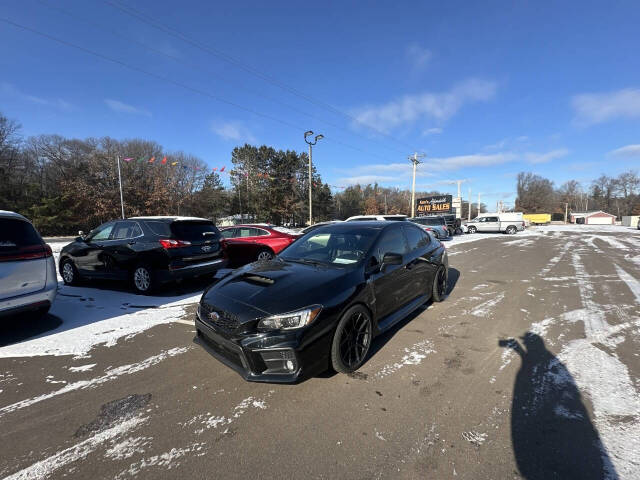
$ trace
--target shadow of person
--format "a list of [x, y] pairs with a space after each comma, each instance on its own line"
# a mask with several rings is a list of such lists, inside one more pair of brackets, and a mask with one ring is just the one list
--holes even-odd
[[523, 477], [529, 480], [570, 479], [591, 480], [614, 479], [618, 477], [595, 428], [591, 422], [574, 379], [562, 362], [547, 350], [541, 337], [528, 331], [522, 338], [522, 346], [515, 339], [501, 340], [498, 345], [513, 349], [521, 358], [521, 367], [516, 376], [511, 409], [511, 427], [513, 450], [518, 467]]

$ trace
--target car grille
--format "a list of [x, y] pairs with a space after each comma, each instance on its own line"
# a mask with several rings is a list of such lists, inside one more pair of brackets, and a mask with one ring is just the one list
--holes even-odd
[[[227, 312], [218, 311], [204, 305], [201, 305], [201, 319], [205, 322], [213, 326], [215, 329], [227, 332], [234, 332], [240, 323], [236, 316]], [[212, 311], [218, 314], [218, 318], [212, 319], [211, 316]]]

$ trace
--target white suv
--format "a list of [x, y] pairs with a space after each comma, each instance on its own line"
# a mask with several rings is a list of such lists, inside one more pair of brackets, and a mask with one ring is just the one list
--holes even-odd
[[345, 221], [407, 221], [407, 215], [356, 215], [358, 216], [353, 216], [346, 219]]
[[54, 259], [51, 248], [43, 240], [32, 224], [24, 217], [16, 213], [0, 210], [0, 317], [31, 311], [35, 311], [40, 315], [46, 314], [55, 298], [58, 286]]

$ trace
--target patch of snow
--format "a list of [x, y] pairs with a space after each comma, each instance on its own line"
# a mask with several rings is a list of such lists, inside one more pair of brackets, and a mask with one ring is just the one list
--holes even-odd
[[490, 287], [489, 286], [488, 284], [478, 284], [471, 289], [474, 290], [478, 290], [486, 288]]
[[621, 268], [618, 265], [614, 264], [619, 277], [627, 286], [632, 293], [635, 297], [637, 302], [640, 303], [640, 281], [639, 281]]
[[146, 421], [147, 417], [133, 417], [118, 424], [110, 428], [95, 434], [83, 441], [78, 443], [34, 464], [4, 478], [4, 480], [39, 480], [51, 476], [54, 472], [71, 463], [83, 460], [91, 453], [95, 451], [98, 447], [107, 441], [115, 438], [137, 427]]
[[491, 299], [480, 304], [475, 307], [470, 313], [475, 316], [482, 317], [486, 316], [491, 313], [493, 307], [495, 306], [503, 300], [505, 296], [505, 292], [501, 292], [494, 297], [496, 298]]
[[487, 434], [473, 431], [466, 432], [462, 432], [462, 437], [468, 442], [478, 446], [482, 445], [485, 441], [487, 437]]
[[143, 453], [146, 447], [152, 439], [151, 437], [138, 436], [140, 437], [129, 437], [124, 440], [114, 444], [105, 452], [105, 457], [114, 460], [121, 460], [129, 458], [138, 453]]
[[410, 347], [404, 349], [405, 354], [403, 356], [400, 361], [390, 364], [385, 365], [376, 375], [376, 376], [381, 378], [387, 376], [396, 372], [407, 365], [418, 365], [431, 353], [436, 353], [433, 347], [433, 343], [428, 340], [424, 340], [417, 343]]
[[124, 470], [114, 477], [117, 480], [128, 477], [134, 477], [143, 470], [152, 467], [161, 467], [170, 470], [179, 466], [179, 462], [175, 461], [187, 455], [194, 457], [206, 455], [206, 443], [200, 443], [196, 442], [186, 447], [177, 448], [173, 448], [169, 451], [161, 454], [148, 457], [141, 460], [130, 465], [128, 469]]
[[118, 291], [101, 290], [89, 288], [61, 286], [50, 312], [64, 321], [57, 329], [44, 333], [37, 337], [0, 348], [0, 358], [41, 356], [48, 355], [72, 355], [83, 358], [94, 346], [101, 345], [109, 347], [116, 345], [121, 337], [131, 337], [157, 325], [169, 323], [185, 314], [185, 307], [200, 300], [201, 294], [172, 297], [153, 297]]
[[127, 375], [135, 373], [157, 364], [168, 358], [181, 354], [187, 351], [191, 347], [178, 347], [164, 351], [157, 355], [152, 356], [138, 363], [129, 364], [107, 370], [102, 376], [87, 380], [83, 380], [67, 384], [58, 390], [20, 401], [10, 405], [0, 408], [0, 418], [4, 415], [30, 406], [48, 399], [74, 391], [92, 388], [115, 379], [123, 375]]
[[381, 433], [376, 430], [375, 431], [375, 435], [378, 439], [383, 441], [387, 441]]
[[95, 364], [88, 364], [80, 366], [74, 367], [69, 367], [68, 370], [72, 372], [84, 372], [91, 371], [97, 364], [93, 363]]

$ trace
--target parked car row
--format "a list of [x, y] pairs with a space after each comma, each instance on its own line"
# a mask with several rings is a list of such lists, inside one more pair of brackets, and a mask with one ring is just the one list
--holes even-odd
[[[250, 381], [293, 382], [330, 368], [345, 373], [356, 371], [366, 360], [373, 338], [391, 327], [429, 300], [443, 301], [448, 289], [448, 260], [446, 250], [441, 242], [418, 225], [407, 221], [360, 221], [336, 222], [318, 226], [301, 235], [269, 225], [240, 225], [220, 230], [209, 219], [169, 216], [163, 217], [136, 217], [104, 223], [87, 234], [82, 234], [61, 250], [58, 268], [65, 284], [74, 285], [84, 280], [97, 279], [129, 280], [138, 293], [148, 293], [162, 283], [192, 276], [208, 275], [229, 264], [228, 252], [238, 249], [255, 261], [234, 270], [227, 269], [224, 276], [205, 290], [199, 303], [195, 321], [197, 342], [221, 361]], [[52, 251], [25, 217], [9, 212], [0, 212], [0, 295], [0, 314], [15, 313], [27, 310], [48, 311], [56, 295], [57, 279]], [[269, 246], [269, 255], [260, 255], [264, 246]]]

